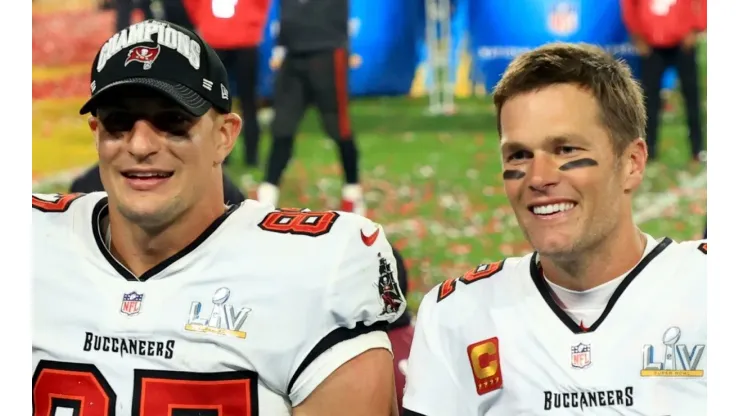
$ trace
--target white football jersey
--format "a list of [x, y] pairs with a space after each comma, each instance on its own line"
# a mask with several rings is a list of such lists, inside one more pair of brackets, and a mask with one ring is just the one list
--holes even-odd
[[408, 365], [403, 406], [407, 415], [443, 416], [458, 415], [594, 415], [697, 416], [706, 414], [707, 381], [706, 240], [678, 243], [663, 238], [618, 285], [602, 314], [590, 328], [583, 328], [557, 306], [534, 255], [481, 265], [458, 278], [445, 281], [426, 295], [420, 306]]
[[184, 250], [142, 275], [140, 281], [110, 255], [100, 228], [100, 219], [107, 215], [107, 198], [103, 192], [80, 196], [34, 195], [33, 200], [33, 400], [35, 416], [83, 415], [88, 416], [151, 416], [180, 414], [177, 410], [224, 416], [287, 415], [339, 366], [371, 348], [392, 349], [384, 328], [404, 311], [406, 304], [398, 285], [395, 260], [382, 228], [362, 216], [343, 212], [276, 211], [273, 207], [250, 200], [230, 209]]

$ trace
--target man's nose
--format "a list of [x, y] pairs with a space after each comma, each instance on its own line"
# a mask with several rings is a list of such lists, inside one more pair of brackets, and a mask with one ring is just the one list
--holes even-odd
[[556, 162], [554, 159], [546, 155], [540, 154], [535, 154], [532, 161], [530, 178], [528, 186], [534, 191], [542, 192], [555, 185], [560, 181], [561, 175]]
[[137, 120], [131, 130], [128, 142], [128, 151], [132, 156], [138, 160], [143, 160], [158, 152], [161, 147], [161, 142], [162, 138], [159, 132], [155, 129], [151, 123], [145, 120]]

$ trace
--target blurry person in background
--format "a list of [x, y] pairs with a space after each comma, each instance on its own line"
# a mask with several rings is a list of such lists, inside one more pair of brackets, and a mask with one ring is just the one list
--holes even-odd
[[[210, 46], [214, 48], [230, 74], [236, 81], [236, 90], [241, 106], [243, 124], [244, 152], [244, 160], [247, 166], [255, 168], [258, 164], [258, 146], [260, 133], [257, 115], [259, 56], [259, 46], [263, 39], [264, 28], [269, 10], [270, 0], [250, 0], [246, 1], [220, 0], [183, 0], [186, 10], [197, 31]], [[212, 88], [221, 88], [215, 84]]]
[[[100, 176], [99, 164], [96, 164], [75, 178], [70, 187], [69, 193], [85, 193], [100, 192], [104, 191], [103, 185]], [[243, 202], [245, 198], [243, 194], [235, 184], [230, 180], [226, 174], [223, 174], [224, 202], [225, 205], [237, 205]]]
[[[407, 309], [397, 320], [388, 326], [388, 335], [390, 339], [394, 358], [396, 395], [398, 403], [398, 409], [402, 408], [403, 391], [405, 383], [406, 368], [414, 332], [411, 316]], [[401, 293], [406, 297], [408, 285], [407, 280], [407, 268], [400, 252], [393, 246], [392, 251], [397, 263], [397, 270], [398, 274], [397, 279]]]
[[165, 20], [190, 30], [196, 30], [183, 4], [183, 0], [160, 0], [161, 2]]
[[621, 0], [623, 19], [641, 59], [641, 82], [644, 92], [647, 115], [646, 138], [649, 160], [654, 162], [658, 158], [657, 143], [662, 101], [660, 92], [663, 76], [667, 68], [672, 66], [676, 68], [681, 86], [681, 92], [684, 100], [692, 154], [694, 161], [701, 161], [704, 157], [704, 144], [702, 131], [696, 50], [697, 38], [700, 33], [705, 31], [707, 26], [706, 0], [676, 0], [666, 1], [644, 0]]
[[272, 122], [272, 146], [263, 183], [259, 186], [257, 196], [260, 201], [278, 205], [281, 178], [292, 156], [296, 132], [306, 110], [310, 104], [316, 104], [326, 134], [337, 144], [344, 173], [345, 184], [342, 190], [341, 210], [365, 215], [365, 206], [359, 181], [358, 152], [350, 122], [348, 81], [349, 69], [348, 46], [349, 40], [348, 27], [349, 9], [348, 0], [280, 0], [280, 31], [277, 44], [285, 48], [285, 56], [277, 73], [274, 91], [274, 118]]
[[114, 4], [116, 13], [116, 32], [120, 31], [128, 27], [131, 23], [131, 17], [135, 9], [140, 9], [144, 15], [144, 19], [153, 19], [153, 14], [151, 8], [151, 0], [112, 0]]

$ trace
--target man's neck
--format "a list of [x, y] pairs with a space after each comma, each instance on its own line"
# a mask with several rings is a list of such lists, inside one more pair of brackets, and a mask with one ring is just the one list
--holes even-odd
[[552, 283], [567, 289], [579, 291], [585, 291], [601, 285], [623, 275], [635, 267], [642, 257], [647, 243], [646, 238], [637, 227], [631, 225], [623, 232], [614, 234], [597, 246], [568, 259], [559, 259], [541, 256], [540, 261], [544, 274]]
[[146, 272], [182, 250], [195, 240], [219, 217], [224, 214], [225, 208], [223, 204], [206, 203], [204, 200], [184, 213], [173, 222], [159, 231], [147, 230], [129, 221], [113, 209], [109, 209], [110, 239], [111, 244], [109, 248], [112, 255], [136, 276], [140, 276]]

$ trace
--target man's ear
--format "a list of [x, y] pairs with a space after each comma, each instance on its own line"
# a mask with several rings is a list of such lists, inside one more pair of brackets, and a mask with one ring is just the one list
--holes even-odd
[[631, 142], [625, 150], [622, 157], [623, 161], [622, 166], [624, 178], [623, 186], [625, 193], [631, 193], [635, 191], [642, 182], [648, 158], [648, 154], [646, 142], [641, 138], [637, 138]]
[[242, 127], [242, 119], [237, 113], [229, 113], [227, 114], [217, 116], [217, 120], [214, 128], [218, 129], [216, 148], [217, 146], [216, 159], [213, 163], [221, 164], [231, 152], [236, 142]]
[[98, 130], [100, 127], [100, 122], [98, 118], [94, 116], [90, 116], [88, 119], [88, 125], [93, 135], [95, 143], [96, 150], [98, 149], [99, 145], [99, 137]]

